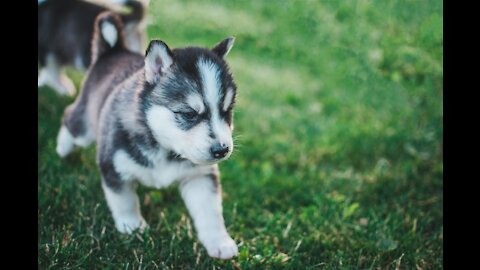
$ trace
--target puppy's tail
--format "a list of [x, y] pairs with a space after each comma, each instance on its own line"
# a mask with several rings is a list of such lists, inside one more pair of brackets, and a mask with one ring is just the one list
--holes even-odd
[[143, 18], [144, 18], [146, 10], [146, 8], [148, 5], [149, 0], [138, 1], [134, 0], [125, 0], [127, 1], [122, 1], [124, 6], [128, 7], [130, 10], [130, 12], [126, 14], [121, 14], [122, 21], [126, 24], [132, 23], [137, 24], [135, 23], [140, 23]]
[[114, 49], [120, 49], [125, 48], [125, 43], [124, 38], [123, 27], [122, 22], [120, 17], [114, 13], [110, 11], [106, 11], [99, 14], [96, 18], [94, 26], [94, 30], [91, 47], [92, 56], [91, 61], [91, 66], [104, 54], [108, 51]]

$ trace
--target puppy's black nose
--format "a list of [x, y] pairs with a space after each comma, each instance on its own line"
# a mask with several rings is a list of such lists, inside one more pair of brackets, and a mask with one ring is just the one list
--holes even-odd
[[216, 144], [211, 148], [211, 152], [213, 156], [213, 157], [218, 158], [222, 158], [226, 156], [229, 150], [228, 146], [225, 144]]

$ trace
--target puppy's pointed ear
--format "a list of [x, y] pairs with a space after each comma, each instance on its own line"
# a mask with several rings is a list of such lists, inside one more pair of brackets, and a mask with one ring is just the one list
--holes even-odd
[[223, 58], [225, 58], [233, 46], [235, 39], [234, 37], [228, 37], [217, 44], [212, 50], [212, 51], [220, 57]]
[[147, 82], [152, 83], [158, 82], [158, 81], [170, 68], [174, 61], [174, 56], [172, 52], [169, 48], [167, 44], [162, 41], [158, 40], [152, 40], [149, 45], [146, 52], [145, 61], [145, 77]]

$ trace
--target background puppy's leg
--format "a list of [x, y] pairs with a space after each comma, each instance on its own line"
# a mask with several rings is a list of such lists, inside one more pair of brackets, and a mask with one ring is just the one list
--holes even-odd
[[106, 166], [101, 166], [103, 178], [102, 185], [105, 195], [107, 203], [110, 209], [115, 222], [116, 228], [122, 233], [131, 233], [136, 229], [143, 231], [147, 224], [140, 212], [139, 200], [137, 195], [131, 182], [124, 182], [117, 178], [115, 172], [109, 170], [113, 170], [113, 168], [107, 168], [107, 173], [105, 173]]
[[42, 67], [39, 74], [38, 79], [38, 87], [41, 87], [47, 84], [48, 80], [48, 70], [44, 67]]
[[46, 64], [40, 72], [38, 79], [38, 86], [48, 85], [60, 94], [65, 95], [74, 95], [76, 91], [75, 87], [72, 81], [68, 78], [64, 72], [63, 68], [62, 68], [53, 54], [48, 54], [46, 58]]
[[62, 125], [60, 129], [59, 133], [57, 137], [57, 144], [56, 151], [59, 156], [63, 158], [67, 156], [73, 150], [74, 146], [74, 139], [70, 131], [68, 130], [66, 126]]
[[209, 174], [198, 178], [185, 181], [181, 183], [180, 188], [181, 193], [186, 205], [193, 220], [199, 239], [207, 250], [209, 256], [222, 259], [228, 259], [237, 255], [238, 249], [235, 243], [226, 230], [222, 214], [221, 195], [221, 188], [217, 174]]
[[70, 105], [65, 109], [61, 128], [57, 137], [57, 145], [56, 150], [60, 157], [64, 157], [68, 155], [73, 149], [75, 145], [86, 147], [92, 143], [95, 138], [88, 129], [89, 128], [86, 122], [86, 103], [82, 94], [77, 99], [75, 103]]

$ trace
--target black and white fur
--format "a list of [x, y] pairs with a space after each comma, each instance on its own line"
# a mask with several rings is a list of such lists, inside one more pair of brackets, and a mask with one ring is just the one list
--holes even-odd
[[[199, 238], [210, 256], [223, 259], [231, 258], [237, 254], [237, 246], [226, 230], [222, 214], [220, 177], [217, 163], [231, 156], [233, 148], [232, 135], [233, 126], [232, 109], [235, 102], [236, 86], [224, 58], [233, 46], [234, 38], [227, 38], [211, 49], [192, 47], [171, 50], [164, 42], [157, 40], [150, 41], [145, 57], [128, 50], [125, 46], [118, 17], [109, 13], [104, 13], [97, 20], [93, 45], [94, 61], [88, 71], [83, 88], [76, 101], [66, 109], [57, 143], [57, 153], [63, 157], [70, 153], [75, 145], [85, 146], [96, 140], [97, 144], [97, 161], [103, 178], [102, 186], [117, 229], [123, 233], [130, 233], [136, 229], [142, 229], [147, 225], [140, 212], [139, 201], [132, 184], [136, 180], [149, 187], [161, 188], [173, 184], [178, 184], [182, 196], [192, 218]], [[117, 30], [117, 34], [113, 39], [100, 30], [109, 27]]]
[[[73, 83], [65, 74], [64, 67], [71, 66], [83, 72], [91, 63], [91, 42], [95, 18], [102, 12], [118, 7], [113, 5], [107, 6], [98, 2], [82, 0], [46, 0], [38, 3], [38, 58], [41, 68], [38, 78], [38, 88], [46, 84], [59, 93], [65, 95], [74, 95], [76, 91]], [[118, 1], [131, 9], [129, 13], [119, 13], [124, 24], [124, 30], [126, 38], [126, 45], [132, 50], [141, 53], [144, 49], [145, 34], [143, 21], [145, 13], [145, 3], [133, 0]], [[107, 34], [112, 30], [107, 28]]]

